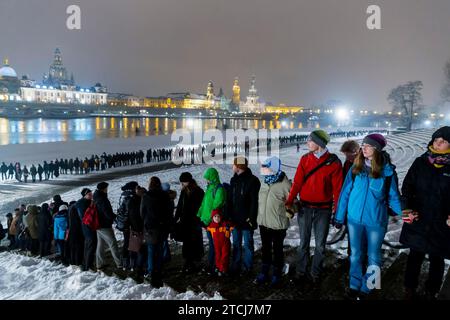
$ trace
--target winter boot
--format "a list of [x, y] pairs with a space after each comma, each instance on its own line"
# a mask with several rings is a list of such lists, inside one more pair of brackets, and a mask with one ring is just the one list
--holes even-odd
[[268, 282], [269, 278], [268, 274], [270, 269], [270, 265], [266, 264], [264, 264], [263, 263], [261, 272], [259, 273], [254, 281], [254, 283], [258, 285], [262, 285]]
[[279, 288], [279, 287], [281, 283], [281, 279], [282, 269], [278, 267], [274, 267], [274, 271], [272, 277], [270, 287], [275, 288]]

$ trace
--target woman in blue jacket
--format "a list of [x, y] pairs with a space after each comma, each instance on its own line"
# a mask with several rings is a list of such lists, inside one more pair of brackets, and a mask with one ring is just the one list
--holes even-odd
[[[347, 174], [340, 196], [335, 221], [337, 228], [347, 223], [351, 250], [350, 263], [350, 287], [349, 294], [350, 298], [357, 298], [370, 293], [371, 289], [375, 288], [379, 283], [381, 272], [381, 247], [387, 228], [389, 207], [397, 215], [401, 215], [400, 195], [398, 189], [398, 183], [395, 168], [390, 162], [388, 154], [382, 150], [387, 144], [386, 139], [380, 134], [370, 134], [363, 139], [362, 147], [352, 167]], [[368, 258], [368, 269], [363, 271], [363, 252], [367, 252]]]

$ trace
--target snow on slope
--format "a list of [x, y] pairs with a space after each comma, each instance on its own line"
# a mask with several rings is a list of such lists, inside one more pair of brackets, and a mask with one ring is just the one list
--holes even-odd
[[0, 300], [10, 299], [19, 300], [38, 300], [42, 299], [49, 300], [201, 300], [212, 299], [216, 300], [223, 299], [218, 292], [212, 297], [204, 293], [197, 294], [192, 291], [188, 291], [184, 293], [178, 293], [168, 286], [156, 289], [147, 284], [138, 284], [129, 278], [122, 280], [99, 273], [87, 272], [81, 272], [79, 268], [72, 266], [66, 267], [47, 260], [28, 257], [16, 254], [3, 252], [0, 256]]

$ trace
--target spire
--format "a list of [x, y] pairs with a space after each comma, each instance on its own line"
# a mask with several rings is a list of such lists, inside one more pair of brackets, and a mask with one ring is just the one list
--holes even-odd
[[9, 60], [6, 56], [4, 59], [4, 66], [9, 66]]

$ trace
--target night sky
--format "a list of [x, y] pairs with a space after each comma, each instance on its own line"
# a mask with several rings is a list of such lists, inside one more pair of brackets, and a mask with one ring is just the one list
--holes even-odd
[[[229, 97], [234, 77], [239, 76], [242, 99], [247, 93], [251, 74], [256, 74], [256, 85], [262, 99], [267, 102], [306, 105], [327, 103], [331, 99], [340, 100], [352, 107], [363, 106], [370, 109], [388, 109], [386, 97], [391, 88], [411, 80], [422, 80], [424, 84], [424, 102], [428, 105], [438, 104], [443, 80], [443, 66], [450, 57], [450, 0], [182, 0], [0, 0], [0, 57], [9, 57], [11, 65], [19, 75], [26, 74], [39, 81], [51, 62], [55, 46], [61, 49], [66, 67], [74, 73], [76, 82], [83, 86], [92, 86], [96, 81], [106, 85], [111, 92], [123, 92], [146, 96], [156, 96], [179, 91], [205, 92], [208, 80], [213, 81], [217, 93], [221, 86]], [[82, 12], [82, 30], [72, 32], [66, 28], [66, 7], [71, 4], [80, 5]], [[366, 26], [366, 10], [369, 4], [381, 5], [382, 30], [369, 31]]]

